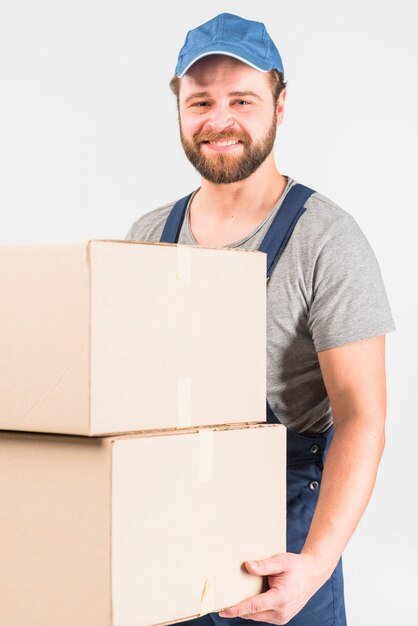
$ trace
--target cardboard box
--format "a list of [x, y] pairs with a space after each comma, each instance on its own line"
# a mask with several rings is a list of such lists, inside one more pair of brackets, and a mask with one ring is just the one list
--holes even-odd
[[265, 558], [286, 550], [286, 428], [281, 425], [260, 424], [237, 427], [211, 428], [97, 438], [2, 431], [0, 435], [0, 624], [10, 626], [147, 626], [189, 618], [229, 606], [262, 591], [262, 578], [250, 575], [242, 565], [245, 560]]
[[255, 251], [205, 248], [190, 246], [102, 240], [77, 243], [0, 245], [0, 354], [0, 429], [87, 435], [99, 435], [143, 430], [245, 422], [266, 421], [266, 254]]

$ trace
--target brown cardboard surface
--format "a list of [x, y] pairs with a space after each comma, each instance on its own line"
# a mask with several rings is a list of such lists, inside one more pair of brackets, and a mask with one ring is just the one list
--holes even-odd
[[[286, 430], [283, 425], [264, 425], [192, 430], [100, 438], [5, 432], [0, 432], [0, 552], [3, 558], [0, 573], [0, 623], [9, 626], [147, 626], [194, 617], [203, 611], [219, 610], [261, 591], [262, 580], [243, 571], [242, 561], [266, 557], [285, 550], [286, 492], [285, 455]], [[206, 585], [206, 603], [202, 603], [202, 595]]]
[[0, 245], [0, 305], [1, 309], [0, 342], [1, 363], [0, 368], [0, 428], [31, 431], [64, 432], [88, 434], [89, 430], [89, 268], [86, 244], [77, 243], [60, 244]]
[[[234, 255], [227, 251], [181, 246], [110, 245], [105, 242], [93, 242], [91, 247], [92, 263], [92, 393], [91, 398], [92, 432], [115, 432], [115, 415], [120, 430], [127, 431], [138, 429], [138, 414], [145, 428], [157, 428], [265, 420], [265, 276], [263, 258], [255, 261], [251, 254]], [[113, 393], [115, 385], [120, 393]]]
[[1, 308], [0, 349], [2, 360], [0, 375], [0, 429], [89, 435], [101, 435], [119, 432], [265, 420], [266, 370], [266, 318], [265, 255], [260, 252], [120, 241], [98, 241], [72, 243], [0, 245], [0, 304]]
[[111, 473], [111, 448], [109, 440], [80, 437], [17, 433], [1, 431], [0, 436], [0, 553], [1, 557], [0, 578], [0, 625], [12, 626], [111, 626], [111, 577], [109, 568], [111, 523], [110, 515], [111, 505], [110, 477]]

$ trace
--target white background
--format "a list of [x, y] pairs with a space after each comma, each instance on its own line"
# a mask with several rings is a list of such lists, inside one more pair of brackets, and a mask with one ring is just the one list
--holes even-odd
[[281, 52], [289, 85], [284, 123], [279, 129], [275, 148], [279, 170], [329, 197], [354, 216], [369, 240], [379, 261], [397, 329], [387, 337], [388, 402], [387, 443], [372, 500], [344, 554], [346, 601], [349, 626], [407, 624], [416, 618], [416, 531], [418, 524], [414, 462], [418, 456], [416, 356], [417, 350], [416, 310], [417, 258], [416, 226], [417, 76], [417, 4], [411, 0], [344, 0], [309, 0], [173, 2], [126, 0], [0, 1], [0, 192], [1, 224], [0, 243], [81, 240], [88, 238], [124, 238], [132, 222], [145, 212], [186, 195], [199, 185], [199, 177], [183, 154], [179, 139], [175, 99], [168, 88], [187, 31], [225, 10], [264, 23]]

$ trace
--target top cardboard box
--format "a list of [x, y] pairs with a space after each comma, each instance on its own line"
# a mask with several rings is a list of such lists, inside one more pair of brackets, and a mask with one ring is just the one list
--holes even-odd
[[266, 255], [260, 252], [126, 241], [95, 240], [85, 242], [0, 245], [0, 429], [86, 435], [101, 435], [144, 430], [265, 421], [266, 391]]

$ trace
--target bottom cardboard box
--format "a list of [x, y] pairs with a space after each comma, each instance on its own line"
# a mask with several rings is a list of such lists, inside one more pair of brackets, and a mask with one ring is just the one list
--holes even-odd
[[169, 431], [155, 431], [97, 438], [0, 431], [0, 625], [5, 626], [148, 626], [179, 621], [224, 608], [262, 591], [263, 579], [246, 573], [244, 560], [265, 558], [286, 550], [286, 428], [281, 425], [243, 425]]

